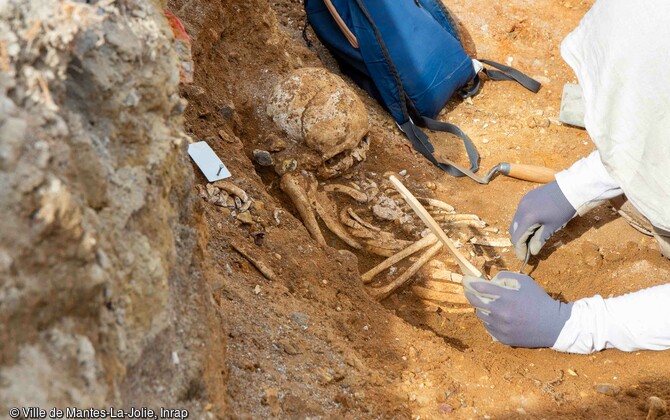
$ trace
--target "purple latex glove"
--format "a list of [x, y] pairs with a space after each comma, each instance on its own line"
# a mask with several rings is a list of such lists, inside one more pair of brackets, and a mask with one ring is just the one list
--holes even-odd
[[464, 276], [463, 281], [466, 297], [477, 310], [477, 315], [483, 323], [488, 332], [501, 343], [512, 346], [533, 348], [542, 347], [553, 347], [560, 333], [571, 314], [573, 303], [563, 303], [553, 299], [530, 277], [522, 274], [510, 272], [499, 272], [490, 282], [477, 277]]
[[562, 228], [576, 215], [576, 211], [567, 199], [555, 181], [528, 192], [523, 198], [519, 204], [510, 227], [511, 240], [517, 257], [523, 260], [526, 255], [527, 246], [530, 246], [531, 255], [537, 255], [549, 237]]

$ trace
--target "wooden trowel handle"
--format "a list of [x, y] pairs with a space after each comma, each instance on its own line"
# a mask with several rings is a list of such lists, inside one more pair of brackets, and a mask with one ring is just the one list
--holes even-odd
[[501, 173], [514, 178], [539, 183], [548, 183], [554, 181], [556, 172], [555, 170], [547, 167], [521, 164], [504, 163], [501, 168]]

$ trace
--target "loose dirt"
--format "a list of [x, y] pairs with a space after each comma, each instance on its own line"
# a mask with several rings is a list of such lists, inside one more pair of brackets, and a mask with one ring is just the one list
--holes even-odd
[[[474, 314], [456, 315], [425, 311], [408, 287], [379, 304], [366, 294], [359, 276], [383, 258], [350, 249], [333, 237], [326, 236], [331, 247], [321, 249], [308, 235], [272, 170], [253, 164], [252, 150], [264, 146], [268, 134], [282, 135], [264, 111], [273, 86], [292, 69], [307, 66], [324, 66], [338, 74], [338, 68], [311, 31], [306, 31], [314, 46], [308, 49], [302, 37], [304, 11], [299, 0], [202, 1], [172, 0], [167, 5], [184, 23], [193, 41], [196, 83], [181, 90], [189, 105], [186, 111], [187, 129], [195, 140], [206, 140], [222, 158], [233, 174], [233, 181], [255, 199], [251, 224], [238, 221], [227, 210], [201, 201], [198, 227], [206, 278], [227, 333], [226, 366], [227, 395], [210, 395], [211, 400], [224, 400], [230, 417], [365, 417], [432, 418], [530, 417], [641, 418], [647, 397], [670, 398], [670, 365], [667, 353], [605, 351], [591, 355], [567, 355], [548, 350], [513, 349], [492, 341]], [[560, 170], [594, 150], [586, 131], [556, 124], [563, 84], [576, 78], [559, 55], [559, 45], [593, 2], [455, 0], [448, 4], [470, 35], [478, 56], [512, 64], [543, 82], [543, 89], [535, 95], [512, 83], [487, 83], [471, 103], [452, 101], [441, 118], [457, 124], [473, 138], [482, 155], [483, 171], [502, 161], [546, 165]], [[659, 254], [654, 242], [631, 228], [608, 207], [601, 207], [572, 223], [549, 242], [539, 257], [531, 259], [532, 275], [549, 293], [569, 301], [597, 294], [615, 296], [666, 282], [670, 265]], [[366, 161], [353, 168], [345, 177], [367, 176], [379, 180], [385, 171], [408, 171], [404, 181], [410, 189], [449, 202], [461, 213], [474, 213], [505, 232], [521, 197], [537, 185], [500, 176], [486, 187], [442, 173], [410, 148], [389, 115], [356, 86], [371, 116], [371, 148]], [[518, 270], [520, 263], [509, 249], [480, 250], [489, 276], [502, 269]], [[239, 244], [277, 273], [280, 281], [270, 282], [229, 244]], [[443, 153], [463, 162], [462, 153], [454, 140], [434, 133], [433, 139]], [[598, 383], [621, 387], [613, 396], [596, 392]], [[365, 207], [338, 197], [338, 208], [345, 204], [364, 211]], [[390, 223], [384, 227], [402, 238], [403, 231]], [[197, 172], [196, 183], [207, 183]], [[438, 259], [450, 261], [443, 251]]]

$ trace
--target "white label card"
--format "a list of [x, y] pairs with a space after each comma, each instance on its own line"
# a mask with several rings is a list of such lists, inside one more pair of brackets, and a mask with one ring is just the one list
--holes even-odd
[[227, 178], [231, 176], [231, 174], [217, 155], [205, 141], [199, 141], [201, 142], [191, 143], [188, 147], [188, 152], [190, 156], [199, 168], [208, 181], [212, 182]]

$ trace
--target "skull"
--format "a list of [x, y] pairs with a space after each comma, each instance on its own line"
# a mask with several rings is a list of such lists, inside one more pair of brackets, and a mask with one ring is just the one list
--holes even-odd
[[327, 178], [339, 175], [355, 163], [365, 159], [365, 154], [369, 145], [366, 138], [369, 130], [367, 111], [359, 97], [340, 77], [321, 68], [303, 68], [294, 71], [283, 81], [277, 85], [270, 99], [267, 112], [277, 125], [281, 129], [295, 142], [296, 147], [284, 153], [284, 158], [291, 155], [306, 169], [317, 169], [320, 177]]

